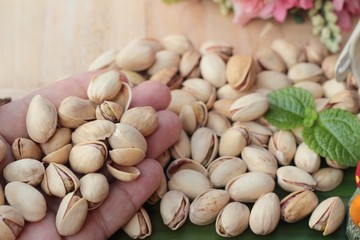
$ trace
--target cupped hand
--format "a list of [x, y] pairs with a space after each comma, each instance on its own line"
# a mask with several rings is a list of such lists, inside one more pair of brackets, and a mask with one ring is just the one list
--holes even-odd
[[[178, 117], [172, 112], [165, 110], [170, 102], [170, 94], [167, 87], [157, 82], [149, 81], [137, 86], [133, 90], [133, 98], [131, 103], [131, 107], [149, 105], [158, 111], [159, 123], [157, 130], [151, 135], [147, 137], [148, 150], [146, 154], [146, 158], [137, 166], [141, 171], [141, 175], [134, 182], [126, 182], [114, 181], [110, 183], [110, 191], [108, 197], [101, 206], [96, 209], [89, 212], [85, 223], [80, 232], [65, 239], [107, 239], [128, 221], [156, 189], [160, 183], [163, 172], [162, 168], [155, 158], [177, 141], [181, 129]], [[64, 98], [68, 96], [75, 96], [86, 98], [86, 90], [89, 82], [96, 72], [91, 72], [72, 77], [54, 83], [29, 95], [22, 99], [14, 101], [0, 107], [0, 139], [4, 140], [7, 144], [8, 152], [6, 156], [0, 163], [0, 171], [1, 173], [6, 164], [14, 160], [11, 153], [11, 143], [18, 137], [28, 137], [25, 124], [25, 118], [28, 106], [33, 96], [39, 94], [48, 99], [57, 107]], [[38, 240], [43, 239], [64, 239], [57, 232], [55, 225], [55, 221], [56, 211], [59, 204], [59, 199], [52, 198], [47, 200], [48, 206], [46, 217], [38, 222], [32, 223], [26, 222], [25, 226], [18, 239], [24, 239], [29, 240], [34, 239]]]

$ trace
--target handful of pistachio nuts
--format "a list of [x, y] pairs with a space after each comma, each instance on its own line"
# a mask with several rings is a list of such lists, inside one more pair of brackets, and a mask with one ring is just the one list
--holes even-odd
[[[99, 74], [92, 79], [87, 90], [88, 100], [73, 96], [63, 99], [57, 110], [50, 101], [39, 95], [33, 97], [28, 108], [26, 119], [26, 128], [30, 138], [16, 138], [12, 145], [12, 152], [16, 160], [8, 164], [3, 171], [3, 176], [7, 183], [4, 189], [0, 188], [0, 238], [6, 240], [15, 239], [20, 233], [26, 221], [31, 222], [37, 222], [45, 217], [47, 207], [45, 198], [37, 186], [48, 196], [62, 198], [56, 217], [56, 229], [61, 236], [69, 236], [77, 233], [82, 227], [86, 219], [88, 211], [98, 208], [109, 194], [109, 185], [108, 180], [101, 172], [104, 165], [109, 173], [115, 178], [121, 181], [133, 181], [141, 174], [136, 165], [144, 159], [147, 148], [145, 137], [153, 133], [158, 125], [158, 117], [156, 111], [150, 106], [129, 109], [132, 93], [131, 87], [125, 82], [126, 76], [118, 71], [111, 70]], [[1, 157], [5, 155], [6, 147], [1, 147]]]
[[[201, 225], [214, 224], [217, 233], [225, 238], [239, 235], [249, 227], [256, 234], [261, 235], [270, 234], [277, 226], [280, 219], [289, 223], [296, 222], [311, 215], [309, 222], [310, 228], [320, 231], [325, 235], [332, 234], [341, 224], [345, 215], [344, 203], [337, 195], [320, 203], [315, 191], [331, 191], [342, 183], [344, 167], [332, 159], [323, 159], [309, 148], [303, 141], [300, 128], [289, 131], [280, 130], [269, 124], [263, 117], [270, 105], [266, 96], [271, 91], [292, 86], [308, 90], [315, 99], [317, 111], [332, 108], [346, 109], [359, 117], [360, 104], [359, 97], [360, 92], [353, 76], [349, 74], [346, 82], [337, 82], [334, 78], [334, 70], [338, 55], [330, 55], [317, 39], [310, 39], [304, 46], [284, 39], [277, 39], [251, 56], [242, 54], [234, 54], [233, 47], [224, 41], [205, 41], [198, 50], [187, 37], [180, 35], [171, 35], [160, 39], [145, 38], [134, 40], [122, 49], [105, 52], [93, 61], [88, 69], [116, 69], [126, 75], [131, 86], [149, 80], [162, 82], [170, 88], [172, 99], [168, 109], [178, 114], [183, 128], [179, 141], [161, 155], [158, 160], [164, 168], [166, 175], [158, 189], [148, 201], [151, 205], [160, 201], [160, 211], [164, 224], [173, 230], [181, 228], [188, 218], [194, 224]], [[151, 234], [151, 223], [144, 209], [140, 210], [123, 230], [132, 238], [143, 238]], [[280, 199], [274, 191], [276, 183], [290, 194]], [[320, 168], [322, 160], [328, 167]], [[255, 203], [250, 211], [249, 203]]]

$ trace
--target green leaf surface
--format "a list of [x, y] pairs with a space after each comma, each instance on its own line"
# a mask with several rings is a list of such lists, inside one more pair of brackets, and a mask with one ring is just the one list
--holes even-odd
[[[306, 116], [305, 111], [307, 108], [311, 113], [311, 109], [315, 109], [315, 104], [312, 95], [307, 91], [301, 88], [296, 88], [292, 87], [290, 88], [286, 88], [274, 91], [267, 95], [270, 103], [269, 109], [265, 116], [266, 120], [270, 123], [278, 128], [282, 129], [287, 130], [303, 125]], [[311, 121], [308, 122], [311, 123]]]
[[175, 3], [180, 1], [182, 0], [163, 0], [163, 2], [167, 3], [165, 4], [170, 4]]
[[349, 112], [339, 109], [330, 109], [320, 113], [318, 119], [314, 125], [310, 128], [304, 127], [303, 134], [304, 141], [310, 148], [323, 157], [338, 161], [341, 164], [349, 166], [356, 166], [356, 165], [360, 159], [360, 122], [358, 118]]

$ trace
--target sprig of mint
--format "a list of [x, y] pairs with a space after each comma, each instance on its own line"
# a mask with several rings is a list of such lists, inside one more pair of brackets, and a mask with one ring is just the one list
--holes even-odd
[[280, 129], [289, 130], [300, 126], [304, 126], [303, 135], [304, 142], [314, 151], [321, 156], [327, 158], [338, 161], [341, 165], [355, 166], [360, 159], [360, 122], [358, 118], [349, 112], [339, 109], [330, 109], [317, 113], [312, 95], [307, 91], [300, 88], [291, 87], [274, 91], [267, 95], [271, 106], [265, 116], [268, 122]]

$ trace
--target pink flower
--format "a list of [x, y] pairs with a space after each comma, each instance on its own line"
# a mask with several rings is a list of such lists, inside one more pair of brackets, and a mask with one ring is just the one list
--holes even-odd
[[338, 20], [338, 24], [341, 29], [347, 31], [351, 30], [351, 16], [360, 16], [360, 0], [334, 0], [333, 2], [335, 10], [336, 15], [337, 13]]

